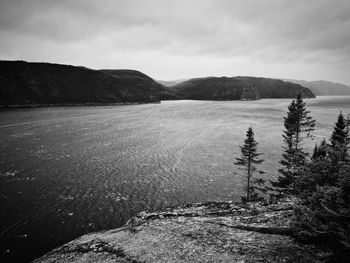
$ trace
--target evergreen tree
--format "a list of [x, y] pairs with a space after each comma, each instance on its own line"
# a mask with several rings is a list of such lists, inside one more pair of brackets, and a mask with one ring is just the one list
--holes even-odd
[[347, 142], [348, 133], [346, 119], [345, 121], [344, 116], [341, 111], [335, 124], [334, 130], [332, 134], [331, 139], [332, 146], [334, 146], [337, 144], [341, 145], [345, 145]]
[[348, 147], [349, 139], [348, 135], [349, 132], [348, 123], [345, 119], [341, 111], [335, 124], [333, 132], [331, 137], [330, 140], [333, 148], [339, 148], [340, 158], [340, 160], [336, 159], [333, 161], [345, 161], [348, 155]]
[[310, 163], [308, 163], [301, 176], [297, 178], [296, 186], [298, 190], [298, 197], [299, 201], [294, 209], [293, 223], [296, 229], [295, 233], [297, 238], [306, 241], [316, 242], [332, 249], [335, 256], [335, 262], [348, 262], [350, 254], [350, 172], [349, 158], [344, 158], [344, 149], [347, 149], [349, 142], [347, 135], [348, 129], [344, 125], [344, 118], [340, 113], [331, 138], [331, 145], [328, 145], [324, 139], [317, 148]]
[[[299, 201], [294, 209], [293, 224], [296, 229], [295, 233], [297, 238], [304, 241], [311, 241], [323, 245], [332, 249], [336, 258], [335, 262], [347, 262], [350, 255], [350, 166], [343, 163], [333, 168], [333, 162], [328, 162], [322, 157], [313, 161], [310, 168], [305, 174], [298, 179], [300, 192], [298, 193]], [[329, 150], [334, 152], [334, 149]]]
[[316, 142], [313, 152], [312, 159], [316, 159], [318, 156], [318, 146]]
[[308, 137], [311, 137], [311, 133], [314, 129], [315, 125], [315, 121], [309, 115], [310, 111], [306, 110], [306, 105], [302, 98], [300, 92], [295, 99], [292, 101], [288, 108], [287, 116], [284, 119], [284, 125], [285, 129], [282, 136], [285, 146], [283, 147], [284, 151], [281, 162], [282, 167], [279, 171], [280, 175], [276, 182], [270, 182], [280, 194], [278, 195], [280, 196], [284, 193], [295, 194], [295, 182], [297, 177], [301, 175], [304, 166], [306, 162], [306, 158], [308, 155], [303, 149], [303, 140]]
[[[256, 165], [263, 163], [263, 159], [259, 158], [262, 154], [257, 151], [258, 142], [257, 144], [256, 140], [255, 142], [253, 129], [250, 126], [246, 134], [246, 138], [243, 145], [240, 147], [241, 153], [241, 157], [236, 159], [235, 165], [243, 166], [247, 173], [246, 178], [247, 182], [246, 193], [246, 197], [242, 198], [243, 201], [247, 202], [258, 199], [258, 195], [256, 190], [260, 190], [259, 186], [261, 186], [265, 181], [261, 178], [253, 178], [253, 174], [256, 170]], [[264, 172], [259, 171], [261, 175]]]
[[323, 139], [320, 145], [320, 146], [315, 145], [314, 151], [312, 156], [312, 160], [314, 160], [320, 157], [326, 157], [326, 156], [328, 153], [328, 149], [329, 145], [327, 143], [325, 139]]

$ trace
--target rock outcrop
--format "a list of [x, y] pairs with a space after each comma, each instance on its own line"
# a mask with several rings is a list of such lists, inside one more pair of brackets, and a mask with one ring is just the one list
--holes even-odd
[[128, 221], [124, 227], [108, 231], [88, 234], [81, 237], [52, 251], [35, 261], [36, 263], [61, 262], [155, 262], [302, 262], [321, 262], [329, 257], [330, 253], [312, 245], [300, 244], [293, 239], [293, 229], [289, 226], [289, 221], [292, 211], [293, 201], [271, 205], [253, 204], [248, 207], [227, 202], [213, 202], [188, 205], [160, 212], [150, 213], [142, 212]]

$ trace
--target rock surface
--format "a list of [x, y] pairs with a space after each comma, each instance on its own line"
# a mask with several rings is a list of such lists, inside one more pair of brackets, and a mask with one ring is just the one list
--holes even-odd
[[146, 262], [280, 262], [322, 262], [329, 256], [328, 252], [314, 246], [297, 243], [292, 237], [293, 232], [289, 225], [289, 221], [292, 211], [293, 202], [287, 202], [271, 205], [252, 204], [248, 207], [227, 202], [210, 202], [183, 206], [161, 212], [149, 213], [143, 212], [134, 217], [122, 228], [85, 235], [48, 253], [34, 262], [45, 262]]

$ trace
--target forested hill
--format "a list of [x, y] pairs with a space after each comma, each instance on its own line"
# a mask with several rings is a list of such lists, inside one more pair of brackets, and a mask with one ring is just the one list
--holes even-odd
[[40, 104], [66, 104], [101, 103], [142, 102], [155, 102], [170, 95], [164, 86], [154, 81], [149, 77], [139, 71], [127, 70], [99, 71], [86, 68], [67, 65], [44, 63], [31, 63], [23, 61], [0, 61], [0, 105], [17, 105]]
[[171, 87], [166, 87], [141, 72], [133, 70], [114, 70], [110, 69], [98, 70], [68, 65], [44, 63], [33, 63], [22, 61], [0, 61], [0, 106], [14, 105], [53, 104], [89, 104], [147, 102], [154, 102], [169, 99], [228, 100], [252, 100], [264, 98], [294, 98], [299, 91], [304, 98], [316, 97], [309, 89], [296, 84], [275, 79], [248, 77], [235, 77], [231, 78], [223, 77], [212, 77], [187, 80]]
[[297, 84], [286, 82], [276, 79], [249, 77], [209, 77], [205, 78], [198, 78], [185, 81], [169, 88], [172, 91], [178, 96], [186, 99], [209, 100], [252, 100], [266, 98], [293, 98], [300, 92], [304, 98], [314, 98], [315, 96], [309, 89]]

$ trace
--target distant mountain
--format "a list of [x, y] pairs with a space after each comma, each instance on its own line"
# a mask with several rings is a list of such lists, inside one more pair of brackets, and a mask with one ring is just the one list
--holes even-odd
[[350, 87], [340, 83], [338, 83], [327, 81], [322, 80], [316, 81], [292, 80], [294, 79], [283, 79], [286, 81], [292, 82], [303, 86], [310, 89], [316, 96], [322, 96], [343, 95], [350, 95]]
[[161, 97], [166, 98], [171, 96], [164, 86], [156, 82], [141, 72], [130, 70], [94, 70], [83, 67], [45, 63], [31, 63], [23, 61], [0, 61], [0, 105], [17, 105], [40, 104], [69, 104], [92, 103], [111, 103], [134, 102], [153, 102], [160, 101]]
[[167, 87], [171, 87], [187, 80], [189, 79], [178, 79], [180, 80], [165, 81], [161, 80], [157, 80], [157, 82]]
[[168, 89], [172, 90], [176, 95], [185, 99], [210, 100], [254, 100], [264, 98], [293, 98], [300, 92], [304, 98], [314, 98], [315, 96], [310, 90], [300, 85], [275, 79], [251, 77], [209, 77], [205, 78], [201, 78], [191, 79], [173, 86]]

